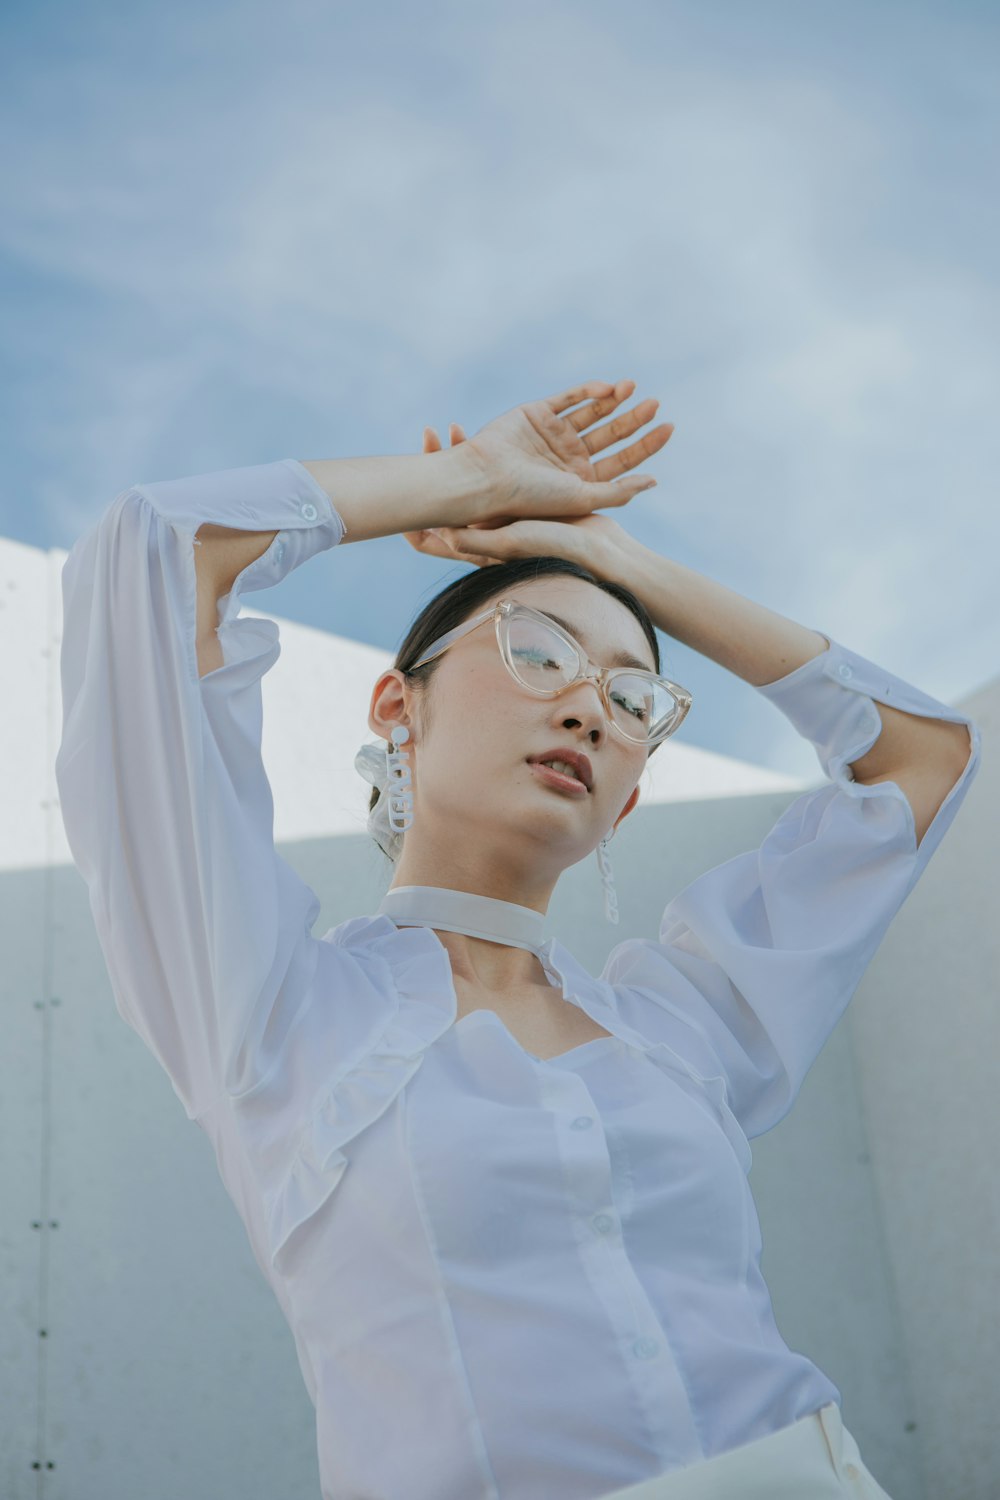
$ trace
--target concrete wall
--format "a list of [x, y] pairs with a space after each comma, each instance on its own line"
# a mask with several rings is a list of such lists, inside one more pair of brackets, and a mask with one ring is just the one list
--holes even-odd
[[[51, 770], [59, 734], [57, 553], [17, 559], [42, 586], [7, 591], [3, 658], [19, 660], [15, 708], [0, 729], [5, 768], [0, 826], [0, 999], [4, 1043], [0, 1063], [0, 1489], [3, 1500], [220, 1500], [318, 1500], [314, 1421], [289, 1331], [258, 1270], [203, 1133], [187, 1121], [167, 1079], [115, 1010], [82, 879], [66, 860]], [[785, 1122], [753, 1144], [752, 1181], [764, 1233], [764, 1267], [783, 1337], [822, 1368], [842, 1391], [844, 1417], [871, 1469], [895, 1500], [994, 1500], [1000, 1489], [995, 1360], [1000, 1340], [1000, 1205], [991, 1148], [997, 1137], [997, 771], [990, 758], [1000, 697], [997, 684], [963, 704], [984, 729], [984, 764], [956, 823], [885, 940]], [[655, 933], [664, 904], [691, 878], [760, 841], [800, 788], [748, 793], [642, 803], [611, 845], [622, 920], [618, 929], [604, 923], [596, 858], [567, 870], [551, 907], [552, 929], [594, 972], [622, 937]], [[281, 841], [281, 850], [322, 898], [317, 934], [378, 904], [390, 870], [365, 834]], [[277, 798], [303, 795], [302, 746], [315, 747], [295, 713], [294, 684], [307, 696], [301, 663], [322, 633], [304, 631], [296, 667], [295, 628], [282, 621], [283, 660], [265, 682], [265, 756]], [[351, 769], [336, 794], [362, 827], [366, 788]], [[371, 660], [358, 660], [356, 696], [366, 701]], [[32, 856], [17, 863], [12, 828], [31, 841]], [[39, 640], [36, 657], [12, 644]], [[268, 713], [283, 693], [288, 712]]]
[[[42, 1420], [47, 1471], [43, 1493], [54, 1500], [154, 1500], [318, 1496], [312, 1415], [289, 1335], [218, 1177], [207, 1139], [187, 1122], [166, 1078], [114, 1008], [82, 881], [72, 867], [0, 876], [5, 958], [2, 974], [4, 1041], [0, 1167], [3, 1195], [0, 1492], [14, 1500], [36, 1495], [37, 1424]], [[996, 1189], [990, 1161], [974, 1147], [996, 1118], [988, 1028], [996, 1026], [995, 958], [980, 905], [963, 924], [951, 881], [983, 836], [984, 818], [967, 810], [888, 935], [845, 1017], [812, 1070], [790, 1117], [753, 1144], [752, 1182], [764, 1231], [764, 1268], [785, 1340], [814, 1359], [843, 1391], [845, 1418], [873, 1471], [896, 1500], [989, 1497], [1000, 1469], [990, 1403], [998, 1298]], [[593, 969], [621, 936], [653, 932], [669, 892], [710, 865], [760, 841], [788, 798], [769, 796], [647, 809], [622, 826], [613, 848], [623, 925], [604, 931], [596, 860], [568, 870], [552, 905], [553, 929]], [[388, 881], [380, 857], [364, 837], [285, 845], [283, 852], [322, 897], [317, 933], [376, 904]], [[958, 1487], [951, 1488], [964, 1431], [973, 1445]], [[50, 1220], [36, 1230], [44, 1199]]]
[[883, 1238], [900, 1321], [910, 1439], [920, 1452], [928, 1500], [995, 1500], [1000, 1494], [1000, 1376], [1000, 1177], [996, 1165], [1000, 1135], [1000, 770], [994, 748], [1000, 739], [1000, 692], [995, 684], [958, 705], [979, 723], [983, 737], [982, 763], [967, 800], [913, 895], [899, 913], [848, 1012], [860, 1104], [866, 1124]]

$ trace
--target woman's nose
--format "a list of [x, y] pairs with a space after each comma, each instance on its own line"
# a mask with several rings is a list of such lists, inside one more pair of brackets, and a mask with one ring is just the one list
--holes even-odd
[[563, 722], [571, 718], [576, 722], [581, 722], [592, 734], [595, 730], [602, 736], [607, 733], [608, 725], [604, 701], [596, 682], [589, 680], [582, 680], [570, 689], [561, 706]]

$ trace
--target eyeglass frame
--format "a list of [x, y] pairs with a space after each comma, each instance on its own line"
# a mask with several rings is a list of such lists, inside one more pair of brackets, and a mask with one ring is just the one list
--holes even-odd
[[[544, 612], [516, 600], [500, 599], [492, 608], [462, 623], [438, 638], [407, 672], [413, 672], [442, 653], [458, 640], [488, 621], [493, 619], [498, 650], [508, 672], [519, 687], [538, 696], [554, 698], [583, 681], [593, 681], [598, 689], [609, 725], [631, 744], [645, 744], [651, 752], [677, 730], [689, 711], [693, 701], [691, 693], [679, 684], [650, 670], [619, 666], [599, 667], [591, 660], [575, 637]], [[578, 673], [571, 681], [551, 690], [530, 686], [515, 674], [504, 649], [501, 626], [518, 610], [540, 619], [575, 652], [578, 660]], [[642, 677], [664, 685], [676, 700], [678, 712], [665, 731], [654, 738], [637, 739], [627, 734], [615, 721], [609, 693], [609, 682], [614, 676], [623, 674]]]

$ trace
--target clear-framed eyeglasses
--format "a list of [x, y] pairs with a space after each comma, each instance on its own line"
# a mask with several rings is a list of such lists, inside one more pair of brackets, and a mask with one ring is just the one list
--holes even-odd
[[541, 697], [554, 698], [582, 679], [596, 682], [610, 724], [629, 742], [646, 744], [650, 750], [674, 733], [690, 710], [693, 696], [679, 684], [648, 670], [628, 667], [600, 667], [591, 662], [575, 637], [542, 611], [513, 600], [501, 599], [490, 609], [466, 621], [437, 639], [409, 670], [414, 671], [449, 648], [457, 640], [492, 619], [502, 661], [515, 681], [526, 690]]

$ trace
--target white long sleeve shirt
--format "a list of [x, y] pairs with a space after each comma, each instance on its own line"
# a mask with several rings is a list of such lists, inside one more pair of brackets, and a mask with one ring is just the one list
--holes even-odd
[[[341, 517], [306, 468], [292, 459], [125, 489], [71, 551], [64, 567], [63, 730], [56, 775], [70, 850], [85, 879], [118, 1010], [159, 1059], [187, 1113], [212, 1139], [221, 1174], [291, 1328], [315, 1412], [323, 1497], [336, 1500], [585, 1500], [758, 1439], [841, 1397], [828, 1377], [780, 1338], [760, 1269], [761, 1235], [747, 1176], [751, 1139], [783, 1119], [895, 916], [951, 823], [980, 764], [980, 733], [973, 721], [832, 640], [829, 649], [761, 691], [814, 746], [828, 783], [795, 799], [758, 848], [703, 874], [667, 904], [656, 936], [619, 942], [596, 979], [554, 938], [539, 955], [552, 984], [610, 1033], [544, 1061], [523, 1050], [494, 1012], [458, 1013], [448, 954], [431, 927], [398, 927], [387, 914], [357, 917], [316, 938], [317, 895], [274, 850], [271, 793], [261, 758], [262, 678], [279, 657], [278, 626], [239, 615], [241, 594], [270, 586], [345, 534]], [[971, 757], [918, 847], [910, 804], [896, 783], [856, 784], [848, 770], [882, 732], [876, 702], [970, 727]], [[222, 666], [198, 678], [194, 534], [204, 522], [279, 533], [220, 603]]]

